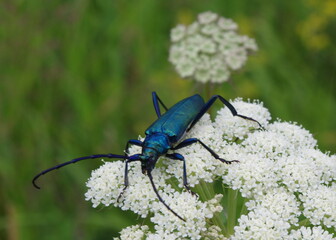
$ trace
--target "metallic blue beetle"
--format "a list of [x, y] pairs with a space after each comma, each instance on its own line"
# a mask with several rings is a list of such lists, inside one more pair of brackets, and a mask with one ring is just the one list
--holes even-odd
[[[259, 122], [251, 118], [238, 114], [235, 108], [229, 102], [219, 95], [212, 96], [209, 101], [205, 103], [202, 97], [197, 94], [184, 99], [177, 103], [169, 109], [163, 103], [154, 91], [152, 95], [154, 107], [158, 118], [145, 132], [146, 136], [144, 141], [132, 139], [127, 142], [125, 150], [126, 155], [106, 154], [102, 154], [80, 157], [45, 170], [35, 176], [32, 182], [35, 187], [39, 188], [35, 182], [39, 177], [51, 171], [76, 162], [87, 159], [108, 158], [117, 158], [126, 159], [125, 164], [124, 187], [118, 198], [118, 201], [129, 184], [128, 179], [128, 165], [130, 162], [139, 161], [141, 162], [142, 173], [148, 175], [152, 186], [160, 202], [177, 217], [184, 221], [186, 221], [168, 206], [159, 194], [153, 180], [151, 173], [160, 156], [165, 156], [171, 159], [183, 161], [183, 182], [184, 186], [190, 193], [194, 194], [190, 189], [188, 185], [186, 171], [186, 165], [184, 157], [178, 153], [166, 153], [170, 150], [176, 150], [187, 146], [197, 142], [203, 146], [213, 157], [227, 164], [234, 162], [238, 162], [237, 160], [229, 161], [219, 157], [216, 153], [201, 141], [200, 139], [194, 138], [183, 139], [184, 135], [197, 123], [217, 99], [227, 106], [233, 115], [256, 122], [262, 128]], [[142, 153], [128, 156], [128, 149], [131, 144], [142, 147]], [[160, 103], [166, 111], [162, 116], [161, 114]]]

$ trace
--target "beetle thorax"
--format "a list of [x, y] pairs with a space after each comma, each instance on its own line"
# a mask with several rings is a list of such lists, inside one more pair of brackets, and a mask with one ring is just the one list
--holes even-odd
[[156, 154], [158, 157], [167, 153], [171, 146], [170, 145], [169, 137], [165, 134], [161, 133], [156, 133], [148, 135], [147, 135], [144, 141], [143, 145], [142, 154], [145, 156], [153, 156], [153, 154]]

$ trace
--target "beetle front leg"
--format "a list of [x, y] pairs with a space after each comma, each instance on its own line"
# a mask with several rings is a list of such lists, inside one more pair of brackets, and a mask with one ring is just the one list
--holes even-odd
[[[117, 201], [118, 203], [120, 199], [122, 195], [123, 195], [129, 184], [128, 181], [128, 163], [130, 162], [137, 161], [140, 159], [129, 159], [125, 161], [125, 165], [124, 182], [124, 187], [120, 194], [119, 195], [117, 199]], [[142, 142], [139, 140], [134, 139], [130, 139], [126, 144], [125, 149], [125, 156], [128, 156], [129, 152], [128, 151], [130, 144], [142, 147], [143, 142]]]
[[188, 190], [187, 191], [193, 195], [197, 195], [196, 196], [198, 195], [192, 191], [189, 186], [187, 179], [186, 167], [186, 163], [185, 159], [181, 154], [177, 153], [172, 153], [174, 154], [166, 154], [165, 156], [169, 158], [174, 160], [178, 160], [183, 161], [183, 183], [184, 187]]
[[186, 139], [173, 148], [172, 149], [172, 150], [176, 150], [182, 148], [183, 148], [197, 142], [201, 144], [213, 157], [219, 160], [224, 163], [229, 164], [231, 164], [233, 162], [240, 162], [237, 160], [233, 160], [229, 161], [219, 157], [220, 156], [216, 153], [209, 147], [200, 140], [196, 138], [188, 138], [190, 139]]
[[126, 144], [125, 149], [125, 156], [129, 155], [128, 154], [128, 151], [129, 147], [131, 144], [134, 145], [141, 147], [142, 147], [143, 142], [139, 141], [141, 140], [134, 139], [130, 139]]
[[[130, 162], [139, 161], [141, 160], [137, 158], [133, 158], [135, 159], [129, 159], [125, 161], [125, 165], [124, 182], [124, 187], [122, 191], [120, 193], [117, 199], [117, 201], [118, 203], [121, 197], [122, 196], [129, 185], [128, 176], [128, 165]], [[132, 155], [136, 157], [138, 156], [136, 155]]]

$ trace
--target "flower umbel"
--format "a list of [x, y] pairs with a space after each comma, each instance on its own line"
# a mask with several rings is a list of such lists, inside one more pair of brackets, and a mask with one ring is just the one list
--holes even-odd
[[[131, 210], [144, 218], [149, 217], [155, 228], [137, 225], [128, 227], [121, 231], [120, 239], [335, 239], [336, 217], [336, 156], [323, 153], [317, 149], [316, 141], [310, 133], [302, 127], [294, 123], [280, 121], [270, 122], [271, 117], [269, 112], [259, 101], [247, 102], [237, 99], [231, 102], [240, 114], [254, 118], [262, 124], [265, 129], [260, 131], [256, 123], [233, 116], [226, 108], [219, 110], [213, 122], [207, 113], [186, 136], [199, 138], [225, 160], [239, 160], [239, 163], [225, 164], [217, 160], [198, 143], [177, 151], [186, 158], [188, 183], [200, 197], [193, 196], [183, 189], [182, 162], [162, 157], [152, 174], [160, 194], [166, 203], [186, 220], [185, 222], [176, 217], [159, 202], [150, 184], [147, 176], [142, 175], [139, 162], [130, 163], [129, 186], [118, 203], [117, 198], [123, 187], [124, 166], [122, 161], [107, 162], [94, 172], [87, 183], [88, 189], [86, 199], [92, 201], [94, 208], [101, 204], [106, 206], [113, 205], [124, 210]], [[201, 18], [201, 22], [213, 22], [214, 15]], [[140, 148], [135, 146], [130, 149], [131, 154], [139, 153]], [[221, 194], [214, 188], [218, 183], [222, 184]]]
[[233, 20], [218, 16], [216, 13], [209, 12], [205, 12], [198, 15], [198, 20], [188, 26], [183, 25], [179, 25], [171, 30], [171, 38], [172, 44], [170, 49], [169, 60], [175, 67], [176, 70], [182, 78], [191, 78], [203, 83], [208, 82], [215, 82], [220, 83], [228, 80], [232, 71], [242, 68], [246, 61], [249, 53], [257, 51], [257, 46], [254, 39], [237, 34], [238, 25]]

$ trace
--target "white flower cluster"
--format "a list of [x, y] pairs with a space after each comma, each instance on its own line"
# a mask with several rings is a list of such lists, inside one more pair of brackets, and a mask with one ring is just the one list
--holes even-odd
[[149, 227], [145, 225], [142, 226], [138, 225], [133, 225], [135, 226], [131, 226], [124, 229], [120, 232], [120, 238], [115, 238], [115, 240], [143, 240], [146, 235], [149, 231]]
[[[153, 177], [160, 194], [167, 204], [187, 221], [183, 222], [166, 209], [158, 200], [150, 184], [147, 176], [142, 175], [139, 162], [130, 164], [129, 186], [118, 204], [116, 200], [123, 187], [124, 164], [120, 161], [106, 163], [93, 173], [87, 184], [89, 188], [85, 198], [92, 201], [94, 208], [100, 204], [118, 206], [125, 210], [132, 210], [143, 217], [150, 216], [155, 230], [151, 231], [145, 226], [134, 226], [124, 229], [121, 233], [120, 239], [283, 239], [336, 239], [333, 235], [336, 228], [336, 156], [323, 153], [317, 149], [316, 141], [308, 131], [295, 123], [278, 121], [270, 122], [271, 117], [269, 111], [259, 102], [243, 102], [240, 98], [231, 102], [240, 114], [251, 117], [259, 121], [265, 129], [261, 130], [255, 122], [235, 117], [225, 108], [219, 110], [213, 123], [207, 113], [185, 137], [197, 137], [225, 160], [239, 160], [239, 163], [225, 164], [217, 160], [199, 144], [194, 144], [177, 151], [186, 158], [188, 183], [193, 187], [202, 186], [201, 182], [210, 184], [214, 181], [220, 179], [226, 187], [240, 192], [246, 202], [246, 214], [240, 216], [231, 236], [221, 226], [216, 224], [215, 215], [222, 211], [221, 200], [222, 195], [217, 195], [205, 202], [183, 190], [182, 162], [164, 158], [160, 159], [160, 165], [153, 170]], [[139, 153], [140, 147], [131, 147], [131, 154]], [[180, 184], [178, 189], [173, 187], [172, 182], [176, 184], [176, 179]]]
[[329, 228], [333, 228], [336, 229], [336, 183], [333, 183], [330, 187], [323, 185], [318, 186], [316, 189], [310, 189], [306, 191], [302, 197], [303, 204], [304, 208], [303, 214], [309, 218], [313, 225], [318, 225], [322, 224]]
[[198, 15], [198, 20], [189, 26], [179, 25], [171, 30], [171, 39], [172, 43], [169, 55], [169, 60], [175, 67], [182, 78], [190, 77], [200, 82], [214, 82], [219, 83], [228, 81], [231, 71], [240, 69], [245, 63], [249, 53], [257, 50], [257, 46], [254, 39], [237, 34], [238, 25], [233, 21], [219, 16], [215, 13], [209, 12], [205, 12]]
[[[214, 213], [223, 211], [220, 203], [222, 195], [217, 195], [212, 199], [202, 202], [188, 192], [179, 192], [173, 188], [167, 181], [170, 176], [164, 172], [164, 168], [157, 167], [152, 172], [155, 183], [161, 196], [167, 204], [186, 220], [186, 222], [181, 221], [163, 206], [158, 200], [152, 188], [147, 176], [141, 174], [140, 164], [131, 164], [128, 177], [130, 184], [120, 200], [117, 202], [118, 197], [123, 188], [123, 182], [124, 164], [119, 160], [114, 162], [107, 162], [92, 173], [91, 177], [87, 183], [89, 189], [85, 195], [87, 200], [92, 200], [93, 207], [97, 207], [100, 203], [106, 206], [113, 205], [119, 207], [124, 210], [130, 210], [138, 214], [142, 217], [146, 217], [150, 213], [154, 215], [150, 219], [155, 225], [156, 233], [147, 232], [148, 229], [140, 228], [135, 226], [124, 230], [121, 234], [121, 239], [133, 239], [129, 237], [133, 235], [135, 239], [141, 239], [141, 231], [146, 232], [146, 239], [159, 239], [163, 236], [166, 237], [162, 239], [176, 239], [182, 238], [199, 239], [202, 233], [206, 231], [206, 220], [212, 218]], [[134, 153], [138, 150], [134, 146], [129, 152]]]
[[291, 231], [291, 233], [287, 239], [290, 240], [333, 240], [335, 239], [331, 233], [330, 235], [327, 231], [323, 230], [321, 226], [316, 227], [311, 228], [303, 227], [299, 228], [301, 229]]

